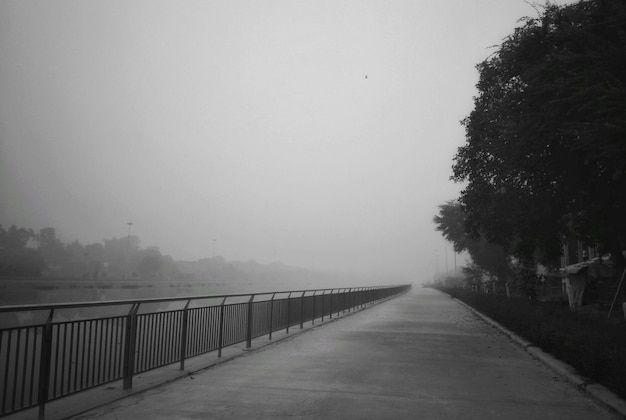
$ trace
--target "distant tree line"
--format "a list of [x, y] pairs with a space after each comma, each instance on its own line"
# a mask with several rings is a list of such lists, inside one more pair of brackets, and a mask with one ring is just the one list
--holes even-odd
[[179, 275], [174, 261], [169, 255], [163, 255], [157, 247], [141, 248], [139, 236], [107, 239], [101, 242], [84, 245], [76, 240], [68, 244], [64, 243], [57, 237], [55, 229], [50, 227], [43, 228], [37, 233], [31, 229], [13, 226], [6, 229], [0, 224], [0, 276], [12, 276], [82, 278], [171, 278]]
[[598, 246], [601, 252], [610, 253], [619, 269], [624, 267], [623, 250], [626, 244], [626, 5], [623, 0], [585, 0], [565, 6], [548, 3], [542, 7], [537, 18], [525, 18], [522, 25], [506, 38], [497, 51], [477, 66], [480, 75], [473, 110], [463, 122], [467, 139], [454, 158], [452, 180], [466, 184], [458, 199], [442, 205], [434, 220], [438, 228], [457, 250], [469, 250], [474, 263], [473, 273], [493, 275], [503, 279], [511, 278], [512, 270], [521, 267], [531, 268], [539, 262], [551, 268], [558, 265], [564, 242], [569, 239], [580, 240], [585, 244]]

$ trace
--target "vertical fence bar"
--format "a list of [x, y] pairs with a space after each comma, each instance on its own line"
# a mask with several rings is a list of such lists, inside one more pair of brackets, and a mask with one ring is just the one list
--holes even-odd
[[337, 305], [336, 312], [338, 318], [340, 315], [342, 304], [343, 299], [343, 295], [342, 294], [344, 289], [338, 289], [337, 295]]
[[221, 358], [222, 354], [223, 342], [224, 324], [224, 320], [225, 302], [227, 298], [228, 297], [224, 297], [221, 303], [220, 308], [219, 326], [218, 341], [218, 357]]
[[287, 299], [287, 322], [286, 331], [287, 335], [289, 333], [290, 319], [290, 305], [291, 307], [290, 300], [292, 292], [290, 292]]
[[246, 344], [246, 348], [251, 348], [252, 335], [253, 319], [253, 301], [256, 295], [252, 294], [247, 304], [247, 310], [248, 314], [247, 319]]
[[[78, 390], [76, 385], [78, 380], [77, 378], [78, 366], [79, 350], [78, 352], [79, 344], [79, 337], [78, 326], [75, 321], [70, 324], [71, 328], [70, 333], [70, 359], [68, 365], [68, 393], [71, 390]], [[74, 348], [77, 350], [74, 352]], [[72, 375], [73, 377], [73, 383], [72, 380]], [[76, 336], [76, 339], [73, 338]]]
[[360, 288], [359, 289], [359, 308], [363, 308], [364, 304], [364, 288], [362, 287]]
[[[12, 333], [10, 329], [7, 334], [8, 338], [7, 347], [7, 352], [5, 368], [6, 373], [4, 379], [4, 384], [3, 388], [4, 390], [2, 398], [2, 403], [1, 408], [3, 413], [6, 408], [7, 399], [7, 395], [9, 388], [8, 384], [9, 374], [8, 374], [10, 367], [10, 362], [11, 358], [9, 357], [10, 353], [12, 338]], [[2, 337], [0, 335], [0, 340]]]
[[329, 302], [330, 300], [329, 314], [329, 318], [332, 319], [333, 317], [333, 299], [332, 301], [333, 295], [332, 297], [334, 289], [331, 289], [329, 296], [330, 297]]
[[326, 306], [324, 302], [326, 299], [326, 289], [322, 290], [322, 322], [324, 322], [324, 313], [326, 312], [325, 310], [325, 306]]
[[186, 303], [183, 310], [182, 322], [179, 349], [180, 347], [180, 371], [184, 370], [184, 367], [187, 349], [187, 342], [188, 320], [188, 308], [192, 299], [188, 299]]
[[304, 317], [304, 296], [306, 292], [307, 291], [303, 291], [301, 296], [300, 299], [300, 329], [303, 329]]
[[[104, 330], [106, 320], [101, 320], [99, 329], [95, 330], [97, 334], [99, 331], [99, 338], [97, 342], [97, 347], [99, 351], [98, 355], [96, 375], [95, 384], [99, 384], [101, 379], [101, 373], [103, 362], [103, 353], [105, 349], [105, 344], [103, 340]], [[98, 322], [95, 323], [98, 325]], [[95, 366], [95, 361], [94, 364]]]
[[[54, 313], [54, 309], [51, 309], [43, 331], [41, 349], [41, 353], [39, 375], [38, 400], [39, 409], [38, 414], [39, 419], [43, 419], [45, 415], [45, 405], [48, 399], [50, 376], [50, 371], [52, 347], [52, 322]], [[17, 350], [19, 353], [19, 348]]]
[[123, 389], [128, 389], [132, 388], [132, 384], [134, 371], [136, 338], [137, 334], [137, 313], [141, 303], [134, 303], [131, 308], [127, 316], [127, 320], [124, 353], [124, 372]]
[[341, 309], [341, 300], [342, 298], [341, 293], [342, 289], [337, 289], [337, 291], [335, 294], [335, 308], [336, 316], [339, 317]]
[[[77, 322], [78, 330], [77, 342], [80, 342], [80, 337], [82, 337], [82, 342], [80, 360], [80, 370], [79, 379], [77, 387], [77, 390], [82, 390], [84, 387], [84, 383], [85, 373], [84, 375], [85, 367], [85, 363], [86, 341], [86, 323], [82, 321]], [[82, 335], [80, 334], [82, 329]], [[78, 359], [78, 352], [77, 357]]]
[[[93, 321], [90, 320], [88, 323], [89, 327], [89, 334], [87, 337], [87, 362], [86, 377], [85, 381], [86, 387], [90, 387], [90, 381], [92, 370], [92, 353], [96, 349], [92, 350], [92, 345], [93, 325]], [[95, 353], [94, 356], [95, 359]]]
[[321, 319], [322, 323], [324, 321], [325, 311], [325, 295], [326, 289], [324, 289], [323, 291], [322, 289], [321, 306]]
[[269, 340], [271, 340], [272, 339], [273, 325], [274, 300], [275, 296], [276, 293], [274, 293], [270, 301], [269, 321]]
[[348, 312], [350, 313], [352, 309], [353, 304], [353, 300], [352, 289], [351, 287], [348, 291], [348, 296], [347, 294], [348, 300], [348, 305], [347, 303], [348, 308]]
[[[14, 369], [13, 378], [13, 387], [12, 385], [13, 391], [11, 401], [11, 411], [15, 410], [16, 399], [18, 395], [19, 371], [20, 355], [21, 353], [20, 348], [22, 332], [22, 329], [16, 329], [17, 337], [15, 359], [13, 362], [13, 371]], [[10, 373], [6, 371], [7, 375]]]
[[[52, 392], [53, 398], [57, 393], [57, 386], [59, 374], [58, 375], [59, 370], [58, 369], [59, 359], [60, 337], [60, 332], [61, 328], [58, 324], [56, 334], [56, 340], [55, 355], [54, 366], [55, 378], [53, 382], [53, 387]], [[64, 370], [62, 368], [61, 375], [61, 380]], [[34, 371], [34, 364], [33, 369]], [[32, 384], [32, 378], [31, 381]]]
[[316, 309], [315, 300], [317, 291], [314, 291], [312, 298], [312, 324], [313, 326], [315, 321], [316, 315]]
[[[29, 405], [33, 404], [34, 391], [33, 393], [34, 380], [36, 357], [36, 351], [38, 338], [37, 331], [37, 327], [34, 327], [33, 348], [31, 363], [30, 385], [29, 388]], [[1, 344], [1, 337], [0, 342]]]

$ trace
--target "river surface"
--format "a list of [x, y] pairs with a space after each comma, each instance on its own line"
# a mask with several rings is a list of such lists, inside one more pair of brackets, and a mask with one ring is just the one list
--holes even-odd
[[[123, 300], [134, 300], [150, 298], [168, 298], [200, 296], [208, 296], [310, 289], [325, 287], [334, 287], [330, 284], [324, 285], [303, 282], [267, 281], [260, 282], [246, 281], [230, 281], [226, 282], [189, 280], [172, 281], [162, 280], [151, 281], [143, 280], [99, 280], [95, 281], [78, 279], [2, 279], [0, 283], [0, 306], [31, 304], [66, 303]], [[79, 310], [56, 310], [54, 316], [54, 322], [126, 314], [131, 305], [121, 305], [95, 308], [83, 308]], [[0, 313], [0, 328], [44, 323], [50, 311], [24, 311], [16, 313]], [[183, 300], [177, 302], [142, 305], [140, 312], [147, 312], [182, 309], [187, 301]], [[195, 301], [191, 306], [209, 306], [221, 303], [221, 299]], [[228, 303], [234, 303], [242, 299], [229, 298]], [[270, 298], [267, 296], [256, 299]]]

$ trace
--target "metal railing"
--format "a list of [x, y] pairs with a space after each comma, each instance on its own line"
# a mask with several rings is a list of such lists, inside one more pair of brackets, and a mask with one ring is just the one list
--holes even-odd
[[[326, 289], [183, 297], [39, 305], [21, 305], [0, 307], [0, 315], [36, 312], [45, 315], [46, 322], [0, 328], [0, 417], [39, 405], [39, 417], [43, 418], [47, 402], [121, 379], [126, 390], [132, 387], [133, 375], [178, 362], [182, 371], [187, 358], [215, 351], [220, 358], [224, 347], [245, 342], [248, 349], [253, 339], [266, 335], [271, 339], [274, 332], [296, 326], [303, 328], [305, 322], [312, 323], [363, 307], [408, 291], [411, 285]], [[125, 314], [81, 317], [76, 311], [87, 309], [105, 312], [120, 306], [126, 307]], [[160, 310], [141, 313], [139, 309], [155, 305], [166, 306]], [[68, 310], [74, 312], [69, 320], [55, 314]], [[183, 308], [170, 309], [177, 304]]]

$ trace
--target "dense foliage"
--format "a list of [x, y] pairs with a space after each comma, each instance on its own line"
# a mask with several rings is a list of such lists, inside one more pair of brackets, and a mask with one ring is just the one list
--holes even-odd
[[488, 242], [483, 235], [475, 237], [468, 234], [465, 228], [467, 216], [459, 203], [454, 200], [439, 206], [439, 214], [433, 218], [437, 230], [441, 232], [445, 239], [453, 244], [455, 252], [467, 251], [472, 259], [473, 265], [463, 270], [469, 281], [476, 277], [477, 283], [483, 273], [491, 277], [501, 279], [505, 281], [512, 276], [512, 267], [510, 255], [504, 247], [498, 244]]
[[508, 248], [497, 243], [489, 242], [484, 235], [472, 236], [465, 229], [467, 216], [459, 202], [455, 201], [450, 201], [439, 206], [439, 214], [433, 218], [437, 230], [441, 231], [445, 239], [453, 244], [455, 252], [468, 252], [472, 260], [471, 264], [462, 268], [466, 285], [475, 290], [486, 288], [511, 295], [512, 294], [523, 295], [533, 300], [536, 296], [536, 287], [539, 283], [539, 278], [536, 274], [536, 268], [532, 260], [524, 260], [514, 257]]
[[570, 311], [567, 306], [553, 302], [532, 303], [527, 299], [503, 299], [493, 294], [475, 293], [466, 289], [442, 289], [447, 293], [463, 301], [541, 348], [574, 367], [584, 376], [607, 387], [622, 397], [626, 397], [626, 359], [622, 356], [626, 343], [625, 326], [623, 320], [618, 320], [622, 315], [618, 313], [614, 322], [606, 322], [606, 312], [595, 316], [589, 313]]
[[467, 183], [459, 200], [466, 215], [465, 227], [474, 236], [484, 235], [488, 240], [511, 249], [513, 255], [526, 259], [534, 258], [547, 264], [554, 263], [560, 254], [564, 236], [577, 238], [589, 243], [598, 243], [617, 258], [622, 265], [621, 252], [626, 241], [626, 60], [626, 3], [622, 0], [587, 0], [565, 6], [548, 4], [538, 18], [525, 20], [524, 25], [507, 38], [496, 53], [478, 66], [480, 77], [474, 109], [464, 122], [468, 142], [458, 150], [453, 167], [453, 180]]

